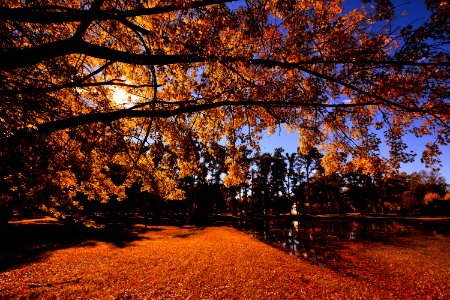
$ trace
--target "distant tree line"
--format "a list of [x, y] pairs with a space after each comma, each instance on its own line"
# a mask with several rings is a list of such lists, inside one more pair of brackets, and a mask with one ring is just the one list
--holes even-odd
[[[191, 178], [188, 190], [190, 202], [197, 209], [215, 213], [220, 212], [235, 215], [258, 216], [288, 214], [342, 214], [351, 212], [372, 213], [392, 213], [411, 214], [424, 213], [445, 214], [449, 212], [432, 210], [432, 204], [445, 200], [450, 200], [449, 186], [443, 176], [434, 171], [422, 171], [410, 173], [384, 174], [380, 171], [372, 176], [358, 169], [344, 170], [327, 175], [322, 166], [323, 155], [314, 147], [305, 155], [299, 151], [285, 154], [283, 148], [276, 148], [273, 153], [257, 153], [253, 155], [247, 152], [248, 156], [241, 158], [241, 163], [249, 164], [249, 172], [245, 175], [247, 180], [239, 185], [224, 187], [220, 172], [220, 163], [211, 169], [207, 160], [203, 161], [204, 165], [203, 172]], [[342, 153], [342, 160], [347, 159]]]
[[[226, 166], [230, 157], [225, 146], [216, 144], [213, 152], [199, 143], [195, 149], [197, 153], [197, 164], [196, 171], [188, 176], [174, 178], [184, 195], [178, 199], [167, 200], [157, 189], [143, 190], [141, 181], [135, 181], [126, 188], [124, 200], [120, 199], [114, 194], [106, 196], [107, 201], [91, 201], [89, 195], [78, 192], [74, 200], [65, 204], [62, 200], [56, 209], [51, 206], [52, 199], [44, 196], [37, 198], [26, 198], [26, 194], [21, 194], [9, 203], [9, 209], [24, 212], [41, 209], [68, 221], [81, 221], [88, 225], [95, 225], [107, 220], [129, 219], [130, 216], [138, 216], [148, 221], [178, 220], [202, 223], [219, 214], [250, 217], [272, 216], [276, 215], [339, 214], [358, 212], [365, 214], [376, 213], [421, 214], [449, 214], [450, 190], [445, 178], [435, 171], [422, 171], [410, 173], [384, 174], [380, 172], [371, 175], [357, 169], [344, 169], [340, 172], [326, 174], [322, 166], [323, 156], [317, 148], [312, 148], [308, 153], [295, 152], [286, 154], [283, 148], [276, 148], [273, 153], [253, 153], [244, 146], [239, 149], [238, 163], [249, 171], [241, 175], [246, 179], [234, 184], [233, 182], [226, 184], [228, 173]], [[120, 185], [128, 172], [113, 165], [104, 167], [105, 173], [115, 185]], [[165, 159], [172, 153], [162, 151], [159, 160]], [[347, 158], [342, 153], [342, 161]], [[156, 142], [152, 147], [158, 147]]]

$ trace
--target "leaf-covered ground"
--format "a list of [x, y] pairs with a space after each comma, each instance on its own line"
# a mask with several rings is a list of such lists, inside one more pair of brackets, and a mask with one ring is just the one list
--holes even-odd
[[382, 299], [450, 299], [450, 238], [439, 236], [400, 241], [394, 244], [368, 243], [354, 243], [339, 252], [334, 263], [335, 270], [315, 266], [267, 245], [230, 227], [213, 227], [203, 228], [167, 226], [139, 227], [139, 238], [121, 246], [111, 242], [86, 239], [78, 244], [62, 249], [48, 250], [45, 255], [33, 261], [7, 268], [0, 273], [0, 299], [205, 299]]

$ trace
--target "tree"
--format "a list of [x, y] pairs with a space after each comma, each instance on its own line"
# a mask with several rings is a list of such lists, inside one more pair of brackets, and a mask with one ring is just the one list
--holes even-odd
[[421, 204], [428, 204], [426, 203], [432, 200], [428, 199], [424, 199], [427, 194], [434, 195], [441, 197], [445, 196], [448, 186], [444, 177], [436, 172], [429, 172], [422, 170], [423, 171], [415, 172], [411, 173], [408, 177], [408, 195], [409, 197], [407, 205], [410, 207], [415, 207]]
[[425, 203], [423, 204], [428, 204], [434, 200], [441, 200], [441, 198], [438, 194], [429, 192], [424, 196], [423, 202]]
[[289, 203], [292, 207], [293, 204], [291, 200], [292, 200], [293, 193], [294, 189], [297, 185], [300, 180], [300, 174], [296, 172], [297, 162], [297, 153], [293, 152], [295, 153], [287, 153], [286, 156], [287, 164], [286, 185], [287, 195], [289, 202]]
[[[310, 213], [312, 213], [313, 204], [313, 200], [311, 196], [311, 187], [310, 180], [314, 172], [320, 172], [320, 169], [322, 169], [321, 161], [322, 159], [322, 155], [317, 148], [311, 148], [307, 153], [302, 153], [299, 147], [298, 154], [299, 164], [304, 175], [305, 180], [304, 185], [304, 200], [303, 204], [308, 203], [310, 209]], [[302, 204], [302, 208], [305, 206]]]
[[232, 212], [235, 216], [238, 212], [238, 203], [242, 198], [246, 200], [247, 196], [247, 190], [249, 178], [249, 172], [251, 161], [250, 156], [251, 152], [245, 144], [237, 145], [237, 140], [233, 137], [228, 143], [225, 164], [227, 171], [224, 180], [224, 184], [227, 188]]
[[346, 191], [345, 193], [348, 198], [353, 206], [359, 211], [363, 213], [370, 213], [374, 211], [375, 207], [374, 203], [376, 200], [376, 191], [373, 177], [367, 174], [365, 174], [360, 170], [346, 174]]
[[394, 211], [403, 208], [403, 201], [404, 195], [408, 188], [408, 175], [404, 172], [400, 173], [385, 179], [385, 191], [383, 201], [385, 203], [389, 203], [391, 207]]
[[223, 189], [222, 175], [226, 173], [225, 163], [226, 159], [226, 147], [216, 143], [211, 144], [211, 145], [203, 147], [202, 157], [206, 166], [208, 173], [207, 177], [209, 177], [208, 184], [208, 194], [207, 198], [209, 203], [210, 203], [214, 214], [225, 210], [226, 206], [225, 202], [224, 187]]
[[343, 177], [339, 173], [335, 173], [331, 175], [327, 175], [316, 173], [313, 179], [311, 188], [313, 191], [314, 198], [316, 199], [317, 204], [320, 204], [321, 208], [321, 213], [339, 213], [343, 214], [348, 209], [343, 201], [344, 198], [341, 194], [341, 190], [344, 186]]
[[286, 185], [287, 165], [283, 154], [284, 150], [283, 148], [276, 148], [271, 158], [270, 177], [269, 185], [270, 189], [270, 199], [272, 203], [271, 207], [275, 209], [275, 213], [286, 212], [290, 210], [290, 208], [287, 202], [286, 191]]
[[252, 198], [255, 203], [253, 210], [259, 215], [267, 215], [270, 208], [269, 204], [270, 202], [270, 194], [269, 185], [271, 165], [271, 155], [268, 153], [264, 153], [262, 154], [257, 154], [254, 159], [256, 167], [255, 173], [252, 177]]
[[[340, 166], [333, 158], [340, 152], [350, 153], [365, 171], [371, 171], [373, 155], [369, 155], [382, 141], [369, 133], [374, 127], [384, 134], [391, 151], [385, 172], [412, 158], [401, 138], [409, 132], [419, 137], [432, 135], [437, 139], [429, 144], [421, 158], [430, 166], [438, 166], [437, 154], [449, 143], [448, 51], [447, 2], [426, 1], [432, 17], [416, 28], [408, 27], [393, 30], [394, 11], [391, 1], [377, 1], [374, 9], [370, 5], [344, 13], [342, 0], [306, 1], [264, 1], [252, 0], [236, 3], [227, 0], [169, 1], [141, 1], [75, 0], [34, 2], [5, 0], [0, 7], [0, 129], [1, 201], [10, 203], [17, 186], [14, 177], [47, 186], [57, 181], [57, 191], [48, 190], [44, 193], [57, 202], [63, 199], [58, 193], [87, 192], [97, 199], [106, 199], [105, 194], [119, 193], [140, 177], [143, 189], [158, 191], [165, 199], [178, 199], [183, 196], [174, 179], [189, 176], [198, 167], [192, 146], [199, 140], [206, 144], [240, 138], [254, 149], [264, 130], [272, 131], [282, 123], [299, 132], [302, 151], [320, 145], [327, 156], [326, 173], [332, 173]], [[120, 153], [111, 154], [128, 174], [121, 185], [105, 180], [108, 171], [102, 171], [103, 158], [98, 154], [120, 142]], [[66, 144], [72, 145], [65, 150], [72, 154], [83, 145], [93, 153], [83, 152], [79, 164], [86, 163], [89, 175], [78, 177], [66, 158], [58, 159], [58, 151]], [[20, 172], [9, 166], [9, 160], [19, 150], [23, 158], [39, 155], [38, 170]], [[236, 163], [228, 163], [228, 185], [245, 180]], [[146, 150], [156, 142], [161, 143], [166, 154]], [[48, 161], [41, 157], [46, 150], [50, 153]], [[51, 164], [55, 171], [47, 172], [46, 164]], [[69, 188], [63, 186], [63, 182], [70, 179]], [[39, 193], [37, 187], [28, 193]]]

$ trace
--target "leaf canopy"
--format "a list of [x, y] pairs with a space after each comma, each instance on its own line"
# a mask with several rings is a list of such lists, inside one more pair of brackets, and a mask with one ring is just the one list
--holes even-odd
[[[235, 183], [244, 180], [239, 165], [240, 149], [243, 144], [256, 149], [264, 130], [272, 131], [282, 124], [298, 132], [300, 148], [305, 154], [318, 145], [324, 155], [325, 171], [330, 173], [347, 168], [361, 168], [369, 173], [392, 171], [415, 157], [409, 152], [403, 139], [406, 134], [434, 137], [421, 158], [430, 166], [438, 166], [440, 149], [448, 146], [450, 106], [448, 94], [449, 76], [448, 1], [426, 1], [432, 16], [418, 27], [397, 27], [396, 10], [390, 1], [362, 1], [360, 7], [348, 11], [342, 0], [254, 1], [201, 0], [195, 1], [113, 1], [103, 0], [81, 1], [22, 1], [4, 0], [0, 6], [0, 138], [4, 146], [0, 151], [3, 181], [10, 187], [24, 178], [33, 178], [30, 190], [22, 193], [44, 194], [55, 188], [71, 201], [81, 192], [105, 202], [111, 193], [122, 198], [125, 186], [139, 178], [147, 189], [157, 191], [169, 200], [183, 197], [174, 178], [188, 176], [197, 167], [199, 143], [210, 151], [225, 140], [228, 148], [228, 180]], [[130, 175], [121, 183], [112, 182], [112, 170], [122, 170]], [[383, 141], [390, 147], [390, 158], [379, 157], [379, 147]], [[21, 162], [21, 169], [9, 165], [11, 159]], [[342, 152], [350, 154], [351, 162], [341, 160]], [[115, 95], [118, 89], [125, 99], [120, 103]], [[5, 198], [11, 193], [9, 189], [2, 192]]]

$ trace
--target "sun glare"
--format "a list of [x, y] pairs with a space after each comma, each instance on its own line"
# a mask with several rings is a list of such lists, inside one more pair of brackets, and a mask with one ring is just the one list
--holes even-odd
[[115, 87], [116, 88], [112, 88], [112, 92], [113, 92], [112, 98], [113, 102], [117, 105], [121, 105], [125, 104], [129, 102], [129, 95], [124, 89]]

